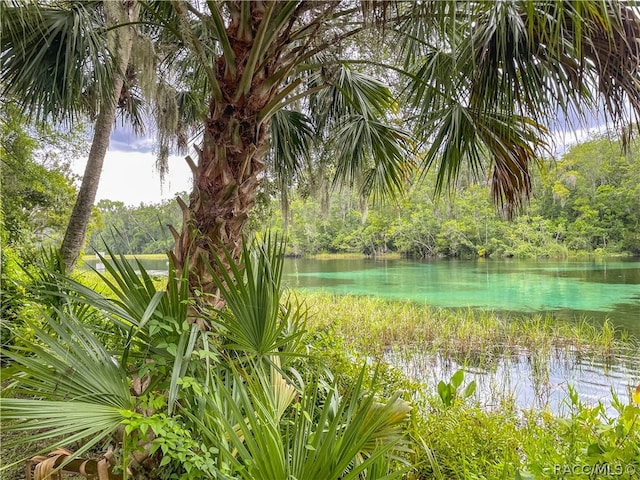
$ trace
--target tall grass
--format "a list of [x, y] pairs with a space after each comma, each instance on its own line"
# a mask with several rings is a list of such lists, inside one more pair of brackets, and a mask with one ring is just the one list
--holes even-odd
[[548, 314], [513, 314], [467, 309], [449, 309], [435, 308], [410, 302], [391, 301], [373, 297], [341, 296], [326, 294], [302, 293], [311, 312], [316, 312], [309, 320], [312, 328], [329, 331], [342, 337], [348, 345], [368, 355], [380, 356], [392, 348], [400, 348], [465, 360], [478, 366], [489, 365], [493, 359], [525, 354], [548, 355], [561, 352], [577, 357], [592, 355], [605, 362], [637, 350], [638, 342], [617, 329], [609, 320], [599, 325], [583, 319], [573, 322], [560, 321]]

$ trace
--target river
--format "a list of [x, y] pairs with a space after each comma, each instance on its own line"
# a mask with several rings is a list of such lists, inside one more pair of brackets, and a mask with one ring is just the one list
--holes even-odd
[[[415, 301], [437, 307], [450, 308], [464, 307], [524, 313], [549, 312], [562, 321], [573, 321], [584, 318], [599, 322], [609, 319], [619, 330], [640, 338], [640, 259], [536, 260], [439, 260], [429, 261], [358, 259], [333, 259], [329, 260], [291, 259], [285, 265], [284, 283], [292, 288], [341, 294], [370, 295], [392, 299]], [[474, 379], [478, 386], [477, 395], [485, 405], [497, 404], [504, 395], [511, 396], [523, 408], [549, 408], [560, 415], [568, 409], [567, 402], [569, 384], [575, 388], [581, 400], [587, 404], [603, 403], [609, 414], [616, 415], [611, 403], [611, 390], [624, 400], [629, 398], [630, 389], [640, 383], [640, 352], [633, 352], [623, 357], [605, 361], [598, 358], [579, 358], [561, 351], [550, 358], [541, 358], [534, 352], [498, 359], [489, 370], [461, 364], [452, 359], [418, 353], [394, 351], [386, 357], [413, 377], [424, 381], [433, 389], [439, 380], [447, 381], [457, 369], [465, 369], [468, 379]]]
[[[286, 259], [283, 284], [294, 289], [342, 294], [371, 295], [392, 299], [413, 301], [444, 308], [473, 308], [524, 313], [551, 312], [562, 322], [585, 318], [600, 322], [607, 318], [620, 330], [640, 339], [640, 259], [610, 258], [580, 260], [540, 260], [494, 259], [417, 261], [394, 259]], [[447, 380], [459, 368], [466, 369], [469, 378], [477, 380], [479, 398], [489, 405], [501, 395], [510, 394], [521, 407], [550, 408], [556, 412], [562, 412], [569, 384], [574, 386], [583, 401], [592, 404], [601, 400], [612, 414], [611, 391], [615, 391], [623, 400], [628, 398], [630, 389], [640, 382], [640, 351], [606, 363], [600, 359], [578, 358], [561, 354], [542, 362], [546, 373], [540, 377], [540, 359], [528, 352], [519, 357], [499, 359], [490, 370], [461, 365], [450, 359], [421, 355], [397, 355], [391, 352], [387, 358], [416, 378], [424, 380], [433, 387], [441, 379]], [[147, 262], [143, 261], [144, 267], [158, 272], [166, 269], [166, 260]]]
[[288, 259], [285, 265], [284, 283], [292, 288], [341, 294], [372, 295], [391, 299], [408, 300], [446, 308], [472, 307], [500, 311], [535, 312], [552, 312], [561, 319], [572, 320], [581, 316], [601, 320], [608, 318], [617, 326], [640, 338], [640, 259], [548, 260], [439, 260], [429, 261], [358, 259]]

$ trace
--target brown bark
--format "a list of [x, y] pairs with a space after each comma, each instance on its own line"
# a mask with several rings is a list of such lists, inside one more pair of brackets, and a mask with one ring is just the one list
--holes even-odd
[[[264, 88], [264, 82], [270, 71], [274, 71], [278, 66], [276, 53], [270, 61], [262, 62], [261, 70], [254, 72], [249, 94], [237, 95], [238, 80], [247, 65], [247, 60], [264, 10], [258, 1], [252, 9], [250, 35], [247, 28], [242, 29], [232, 20], [227, 31], [236, 59], [235, 78], [231, 77], [223, 56], [217, 61], [215, 75], [224, 97], [222, 101], [211, 101], [205, 127], [202, 148], [195, 147], [198, 154], [197, 163], [187, 156], [187, 160], [193, 172], [194, 184], [188, 206], [180, 201], [183, 212], [183, 224], [181, 232], [173, 231], [176, 242], [172, 256], [175, 264], [179, 270], [188, 269], [190, 289], [200, 303], [219, 307], [223, 305], [208, 265], [216, 271], [214, 256], [226, 262], [226, 251], [237, 261], [242, 248], [243, 229], [247, 221], [249, 210], [253, 207], [266, 167], [264, 159], [268, 146], [268, 122], [258, 122], [258, 114], [277, 92]], [[196, 321], [195, 311], [191, 320]]]
[[[128, 66], [134, 35], [133, 27], [125, 27], [115, 30], [117, 45], [117, 71], [111, 98], [104, 98], [94, 126], [94, 133], [80, 189], [60, 249], [65, 268], [69, 271], [73, 269], [84, 246], [87, 230], [90, 220], [105, 157], [109, 144], [109, 139], [116, 116], [116, 111], [124, 83], [123, 75]], [[126, 21], [134, 21], [137, 17], [140, 5], [134, 1], [123, 1], [117, 3], [123, 10], [120, 20], [107, 18], [107, 23], [112, 25]]]
[[242, 248], [242, 237], [249, 210], [253, 207], [260, 184], [260, 178], [265, 170], [264, 156], [267, 146], [266, 124], [259, 125], [256, 119], [258, 111], [228, 105], [224, 108], [213, 106], [207, 122], [202, 149], [198, 149], [198, 165], [192, 165], [194, 176], [194, 185], [189, 205], [181, 204], [183, 212], [183, 227], [180, 233], [174, 232], [176, 243], [173, 255], [174, 261], [179, 270], [189, 269], [189, 283], [192, 292], [199, 291], [206, 297], [200, 297], [203, 303], [219, 306], [223, 303], [218, 297], [215, 283], [207, 265], [214, 266], [213, 255], [225, 260], [225, 251], [231, 254], [234, 259], [238, 259]]

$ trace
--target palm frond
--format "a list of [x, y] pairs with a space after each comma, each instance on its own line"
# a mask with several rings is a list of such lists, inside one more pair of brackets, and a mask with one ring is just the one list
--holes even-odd
[[30, 325], [37, 341], [31, 343], [23, 342], [26, 346], [18, 346], [2, 353], [14, 362], [13, 372], [16, 383], [9, 389], [17, 393], [34, 395], [53, 400], [67, 400], [89, 402], [123, 409], [131, 407], [131, 399], [126, 374], [117, 361], [96, 336], [75, 317], [69, 312], [60, 312], [55, 316], [45, 315], [46, 324], [51, 330], [51, 334], [35, 325]]
[[309, 89], [313, 90], [316, 84], [327, 85], [309, 98], [309, 106], [312, 117], [319, 131], [328, 134], [330, 128], [341, 122], [343, 118], [352, 115], [360, 115], [369, 118], [385, 118], [388, 113], [396, 107], [395, 100], [388, 86], [373, 77], [354, 70], [344, 63], [336, 63], [326, 56], [320, 56], [317, 61], [323, 66], [321, 77], [311, 76]]
[[0, 80], [3, 86], [2, 94], [19, 100], [32, 117], [44, 121], [51, 118], [55, 121], [72, 120], [87, 110], [87, 105], [83, 99], [89, 91], [109, 92], [113, 90], [114, 68], [107, 48], [106, 29], [97, 9], [98, 2], [74, 2], [64, 9], [51, 6], [43, 6], [28, 2], [23, 5], [8, 6], [3, 3], [1, 21], [1, 34], [2, 53], [0, 57]]
[[311, 120], [305, 114], [295, 111], [282, 109], [277, 111], [271, 118], [270, 135], [270, 142], [271, 146], [270, 155], [276, 176], [283, 187], [291, 183], [300, 174], [305, 160], [308, 160], [314, 135], [314, 130]]
[[233, 474], [247, 480], [270, 480], [274, 478], [312, 478], [318, 480], [333, 480], [337, 478], [353, 480], [362, 478], [379, 479], [400, 478], [407, 471], [397, 463], [390, 468], [390, 462], [395, 458], [393, 453], [404, 452], [407, 440], [402, 428], [408, 419], [409, 407], [407, 403], [396, 398], [380, 404], [364, 385], [364, 372], [359, 376], [348, 393], [340, 396], [335, 385], [329, 386], [326, 399], [319, 393], [324, 391], [323, 382], [317, 377], [310, 379], [298, 403], [292, 403], [295, 394], [291, 386], [283, 389], [273, 384], [283, 379], [276, 373], [271, 379], [268, 371], [257, 369], [251, 377], [245, 377], [237, 370], [230, 377], [216, 379], [215, 399], [209, 399], [205, 422], [213, 428], [202, 428], [209, 431], [207, 437], [215, 441], [220, 450], [222, 461], [233, 468]]
[[[301, 307], [285, 308], [281, 305], [282, 292], [281, 283], [284, 260], [284, 244], [276, 237], [267, 236], [263, 243], [255, 242], [250, 246], [244, 243], [240, 261], [236, 262], [228, 252], [225, 259], [214, 258], [221, 274], [216, 274], [211, 265], [209, 268], [215, 282], [226, 302], [227, 306], [224, 310], [218, 312], [218, 323], [229, 342], [226, 347], [263, 358], [273, 354], [281, 354], [280, 349], [301, 335], [303, 331], [290, 331], [290, 323], [298, 318]], [[230, 266], [227, 272], [224, 261]]]
[[362, 179], [360, 186], [362, 195], [367, 196], [373, 194], [375, 198], [392, 198], [401, 188], [413, 166], [409, 134], [398, 126], [393, 126], [386, 118], [397, 109], [396, 101], [389, 88], [377, 79], [356, 71], [344, 64], [328, 65], [323, 75], [328, 86], [309, 97], [309, 104], [312, 117], [316, 123], [319, 134], [324, 135], [330, 148], [336, 148], [333, 152], [336, 171], [333, 185], [342, 184], [354, 185]]
[[398, 45], [403, 55], [404, 68], [408, 69], [420, 62], [423, 58], [442, 45], [445, 38], [448, 45], [454, 45], [458, 38], [458, 33], [462, 26], [471, 18], [470, 12], [472, 8], [472, 2], [459, 2], [455, 0], [427, 0], [418, 2], [405, 2], [399, 16], [399, 21], [396, 28]]
[[401, 191], [406, 178], [414, 165], [407, 147], [411, 141], [408, 134], [399, 128], [390, 126], [380, 121], [360, 115], [353, 115], [343, 119], [341, 127], [335, 132], [336, 152], [336, 172], [333, 185], [341, 183], [353, 185], [364, 171], [364, 180], [361, 186], [361, 194], [367, 196], [373, 194], [374, 198], [392, 198]]
[[47, 442], [47, 446], [38, 452], [28, 452], [22, 461], [32, 457], [34, 453], [42, 453], [73, 444], [79, 441], [86, 441], [68, 460], [77, 457], [106, 441], [115, 433], [124, 418], [123, 410], [110, 405], [103, 405], [77, 401], [50, 401], [19, 398], [0, 398], [0, 418], [3, 423], [3, 431], [31, 432], [27, 438], [22, 437], [22, 441], [40, 441]]
[[431, 145], [426, 164], [427, 168], [436, 160], [435, 153], [442, 154], [437, 186], [439, 190], [454, 183], [463, 163], [469, 163], [472, 171], [479, 173], [491, 167], [494, 198], [505, 206], [508, 213], [529, 195], [530, 185], [528, 170], [545, 150], [549, 128], [560, 114], [583, 122], [603, 109], [610, 119], [622, 126], [640, 117], [640, 49], [636, 40], [640, 37], [638, 14], [619, 1], [543, 1], [525, 0], [516, 2], [457, 2], [448, 4], [449, 13], [459, 21], [449, 23], [449, 27], [435, 30], [434, 35], [420, 41], [420, 48], [429, 52], [421, 57], [411, 54], [410, 60], [415, 61], [412, 79], [407, 93], [410, 102], [416, 109], [416, 129]]
[[80, 455], [96, 445], [109, 439], [124, 419], [124, 412], [134, 409], [134, 400], [130, 393], [127, 373], [96, 336], [71, 313], [58, 311], [56, 316], [46, 316], [46, 324], [50, 332], [31, 324], [30, 328], [34, 333], [34, 340], [21, 342], [25, 346], [17, 346], [1, 352], [3, 356], [11, 360], [10, 366], [2, 370], [2, 376], [7, 382], [0, 404], [0, 415], [4, 429], [33, 432], [27, 437], [21, 437], [22, 441], [42, 440], [48, 443], [44, 450], [50, 450], [82, 440], [87, 441], [73, 456]]

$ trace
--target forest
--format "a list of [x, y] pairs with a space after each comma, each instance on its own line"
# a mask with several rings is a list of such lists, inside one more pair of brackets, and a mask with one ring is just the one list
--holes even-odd
[[[90, 478], [101, 480], [266, 480], [589, 479], [607, 477], [636, 480], [640, 471], [640, 352], [638, 305], [640, 234], [640, 11], [626, 0], [415, 1], [339, 0], [170, 0], [10, 0], [0, 2], [0, 375], [0, 480]], [[96, 197], [116, 126], [152, 141], [160, 177], [167, 175], [170, 155], [181, 155], [192, 173], [192, 189], [165, 203], [134, 205]], [[595, 126], [604, 131], [554, 157], [554, 136]], [[286, 286], [291, 264], [297, 278], [328, 278], [338, 293]], [[417, 274], [418, 298], [382, 296], [394, 288], [404, 294], [409, 285], [390, 260], [400, 262]], [[379, 294], [339, 290], [355, 283], [349, 275], [378, 280]], [[358, 257], [362, 267], [333, 271], [335, 257]], [[510, 301], [495, 309], [467, 301], [474, 295]], [[315, 271], [300, 266], [313, 256], [335, 255]], [[448, 304], [434, 304], [431, 287], [441, 282]], [[144, 255], [161, 256], [164, 270], [146, 269]], [[71, 174], [76, 159], [83, 159], [83, 175]], [[490, 294], [484, 289], [492, 276], [500, 279]], [[535, 305], [532, 292], [548, 295]]]
[[[266, 229], [286, 235], [288, 255], [312, 255], [320, 253], [357, 253], [371, 256], [398, 253], [411, 258], [447, 257], [562, 257], [579, 254], [640, 254], [640, 146], [635, 142], [625, 154], [618, 139], [601, 136], [571, 147], [556, 159], [547, 159], [543, 169], [535, 173], [532, 199], [512, 219], [506, 218], [492, 202], [488, 186], [469, 177], [461, 179], [449, 195], [436, 196], [433, 174], [408, 186], [403, 196], [394, 201], [375, 203], [363, 200], [353, 188], [334, 188], [325, 180], [322, 188], [312, 190], [303, 182], [292, 188], [288, 198], [286, 223], [283, 217], [282, 201], [273, 184], [266, 184], [251, 215], [250, 228], [257, 233]], [[84, 146], [80, 132], [65, 136], [59, 132], [57, 141], [52, 141], [51, 132], [31, 132], [15, 117], [3, 125], [3, 181], [5, 196], [4, 234], [7, 248], [30, 251], [55, 244], [63, 235], [77, 190], [68, 164], [72, 155]], [[105, 243], [117, 254], [163, 254], [172, 249], [173, 239], [167, 225], [179, 226], [182, 220], [180, 209], [175, 200], [136, 206], [104, 199], [95, 205], [85, 254], [104, 251]], [[35, 148], [46, 133], [50, 147], [44, 150]]]
[[[429, 175], [407, 187], [405, 195], [394, 202], [371, 204], [351, 188], [333, 189], [328, 181], [321, 182], [322, 188], [314, 189], [303, 183], [291, 189], [284, 221], [281, 197], [273, 193], [276, 187], [266, 185], [251, 216], [251, 228], [255, 231], [270, 230], [287, 236], [287, 254], [296, 256], [323, 253], [357, 253], [373, 256], [396, 253], [413, 258], [448, 257], [516, 257], [520, 258], [559, 257], [580, 254], [640, 254], [640, 146], [636, 144], [625, 154], [619, 141], [602, 136], [572, 147], [557, 159], [546, 159], [543, 169], [534, 175], [533, 198], [511, 219], [506, 218], [491, 201], [488, 185], [463, 177], [449, 195], [435, 196], [434, 175]], [[172, 248], [173, 240], [167, 226], [181, 223], [180, 209], [174, 201], [151, 205], [128, 206], [120, 202], [102, 200], [97, 203], [89, 244], [93, 250], [104, 251], [104, 241], [117, 253], [130, 254], [164, 253]]]

